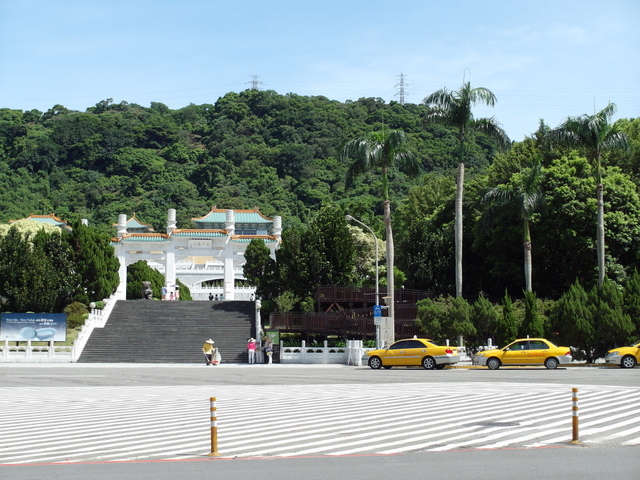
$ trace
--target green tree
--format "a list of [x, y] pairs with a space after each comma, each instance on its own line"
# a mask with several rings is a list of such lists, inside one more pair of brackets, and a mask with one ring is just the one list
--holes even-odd
[[67, 330], [79, 328], [84, 324], [88, 316], [89, 312], [87, 305], [79, 302], [73, 302], [65, 307], [63, 312], [67, 314]]
[[549, 317], [551, 326], [558, 343], [571, 345], [574, 349], [573, 354], [574, 358], [579, 360], [586, 358], [588, 362], [592, 362], [594, 358], [590, 346], [595, 330], [593, 323], [593, 314], [590, 307], [589, 295], [579, 282], [575, 282], [566, 293], [557, 300], [551, 310]]
[[139, 299], [143, 298], [142, 291], [143, 281], [150, 281], [152, 286], [153, 296], [155, 298], [161, 298], [161, 294], [162, 288], [165, 284], [165, 278], [161, 273], [149, 266], [146, 262], [141, 260], [129, 265], [127, 269], [127, 299]]
[[[417, 306], [416, 324], [419, 325], [421, 330], [430, 338], [440, 339], [447, 337], [449, 332], [446, 330], [449, 306], [445, 297], [438, 297], [435, 299], [427, 298], [418, 301]], [[450, 303], [451, 297], [448, 297]]]
[[[592, 192], [596, 189], [596, 181], [593, 172], [594, 168], [585, 158], [574, 153], [557, 159], [544, 169], [543, 189], [546, 193], [546, 214], [536, 218], [536, 239], [537, 291], [540, 296], [558, 298], [577, 278], [587, 288], [598, 282], [599, 272], [594, 259], [597, 247], [593, 229], [593, 220], [597, 210], [597, 201]], [[640, 224], [636, 221], [640, 214], [640, 200], [637, 187], [629, 176], [620, 171], [617, 167], [603, 167], [603, 180], [607, 193], [607, 210], [604, 215], [607, 226], [607, 243], [606, 258], [609, 272], [608, 277], [620, 283], [624, 282], [624, 271], [639, 263], [638, 240], [640, 236]], [[494, 235], [502, 235], [497, 230]]]
[[471, 321], [476, 331], [474, 335], [467, 339], [467, 343], [475, 352], [480, 346], [487, 345], [488, 338], [495, 338], [494, 332], [495, 332], [499, 323], [500, 316], [496, 307], [485, 296], [480, 295], [472, 305]]
[[602, 358], [608, 350], [616, 346], [626, 345], [630, 342], [635, 326], [629, 315], [624, 312], [624, 295], [619, 286], [609, 279], [605, 279], [603, 283], [594, 287], [590, 293], [593, 315], [594, 334], [591, 345], [594, 358]]
[[345, 212], [339, 205], [329, 204], [320, 209], [311, 222], [306, 237], [307, 247], [315, 254], [317, 261], [312, 264], [317, 267], [313, 273], [318, 285], [352, 285], [354, 278], [355, 267], [354, 252], [354, 242], [348, 226], [345, 220]]
[[624, 301], [623, 312], [628, 315], [631, 319], [635, 321], [635, 330], [634, 334], [635, 338], [640, 338], [640, 274], [636, 268], [634, 272], [630, 275], [625, 283], [624, 290]]
[[507, 291], [505, 293], [502, 303], [502, 315], [499, 322], [496, 326], [494, 333], [494, 341], [496, 345], [506, 345], [517, 338], [518, 326], [517, 316], [515, 314], [512, 301]]
[[597, 221], [596, 236], [598, 267], [598, 283], [602, 284], [606, 275], [605, 260], [604, 196], [603, 189], [602, 155], [604, 151], [628, 149], [628, 140], [626, 134], [617, 126], [609, 121], [616, 111], [616, 105], [610, 102], [605, 108], [593, 115], [584, 115], [576, 117], [569, 117], [560, 125], [549, 133], [552, 143], [559, 146], [576, 147], [584, 149], [588, 159], [595, 167], [597, 207]]
[[275, 260], [271, 257], [271, 253], [263, 239], [252, 239], [244, 254], [245, 262], [243, 269], [244, 276], [250, 283], [256, 287], [256, 294], [258, 297], [271, 298], [277, 293], [276, 268]]
[[[380, 285], [382, 284], [379, 277], [382, 271], [381, 264], [383, 262], [386, 248], [384, 241], [372, 236], [369, 231], [364, 231], [361, 227], [353, 225], [349, 225], [349, 230], [352, 236], [354, 244], [354, 252], [355, 284], [373, 287], [375, 286], [376, 272], [376, 266], [378, 269], [378, 280]], [[376, 254], [377, 256], [377, 265], [376, 262]]]
[[74, 256], [75, 270], [79, 273], [82, 292], [78, 299], [84, 303], [100, 300], [110, 297], [116, 290], [119, 284], [119, 262], [114, 253], [114, 249], [110, 243], [110, 237], [96, 228], [77, 222], [69, 236], [69, 241], [73, 250]]
[[487, 214], [491, 215], [496, 208], [508, 210], [514, 213], [522, 220], [523, 226], [524, 267], [525, 277], [525, 292], [532, 292], [532, 246], [530, 224], [535, 213], [541, 210], [544, 204], [544, 196], [542, 190], [542, 168], [538, 158], [528, 170], [515, 177], [515, 182], [509, 185], [499, 185], [489, 190], [483, 197], [483, 201], [489, 205]]
[[25, 312], [61, 312], [65, 305], [69, 304], [78, 292], [78, 276], [75, 272], [71, 248], [64, 237], [65, 233], [56, 228], [52, 233], [40, 228], [32, 236], [26, 231], [21, 231], [19, 226], [13, 226], [0, 240], [0, 296], [4, 297], [3, 309], [8, 311]]
[[308, 298], [313, 296], [314, 289], [320, 285], [349, 285], [353, 283], [355, 269], [354, 250], [354, 242], [344, 219], [344, 212], [338, 205], [329, 205], [322, 208], [306, 226], [291, 227], [284, 230], [280, 247], [276, 252], [276, 261], [278, 274], [279, 294], [289, 290], [301, 302], [307, 302]]
[[287, 313], [291, 311], [301, 300], [290, 291], [285, 291], [280, 295], [275, 298], [274, 301], [277, 307], [278, 312]]
[[470, 82], [465, 82], [459, 91], [450, 91], [444, 88], [432, 93], [423, 100], [423, 104], [430, 108], [425, 116], [428, 122], [442, 123], [450, 125], [457, 129], [458, 143], [458, 169], [456, 194], [455, 247], [456, 269], [456, 296], [462, 296], [462, 253], [463, 249], [462, 212], [464, 176], [465, 138], [468, 131], [479, 131], [496, 140], [500, 145], [507, 146], [510, 142], [505, 132], [494, 118], [485, 118], [475, 119], [471, 111], [474, 104], [481, 103], [493, 107], [496, 101], [495, 95], [489, 90], [483, 87], [471, 87]]
[[540, 338], [545, 336], [545, 327], [543, 318], [540, 314], [538, 300], [534, 292], [525, 292], [524, 298], [525, 314], [524, 319], [520, 327], [519, 337], [523, 338], [528, 336], [534, 338]]
[[276, 252], [277, 277], [279, 285], [278, 294], [288, 290], [292, 292], [297, 298], [305, 298], [312, 293], [316, 285], [311, 272], [315, 269], [310, 263], [315, 260], [315, 256], [311, 255], [305, 244], [305, 233], [308, 227], [302, 226], [292, 226], [283, 230], [281, 246]]
[[347, 172], [346, 185], [351, 186], [357, 176], [367, 172], [380, 170], [382, 178], [382, 197], [386, 235], [387, 281], [387, 294], [391, 297], [389, 307], [389, 315], [391, 324], [389, 338], [383, 340], [388, 343], [395, 340], [393, 331], [394, 305], [394, 260], [395, 256], [391, 216], [391, 200], [389, 186], [389, 169], [395, 166], [412, 174], [417, 174], [419, 165], [411, 151], [409, 150], [404, 132], [397, 130], [372, 132], [362, 137], [351, 140], [343, 148], [343, 159], [353, 159]]
[[465, 299], [460, 297], [442, 296], [434, 299], [428, 298], [421, 300], [417, 303], [417, 311], [416, 322], [429, 337], [439, 339], [443, 341], [446, 339], [455, 339], [460, 336], [471, 338], [476, 334], [476, 330], [471, 320], [472, 316], [472, 307]]

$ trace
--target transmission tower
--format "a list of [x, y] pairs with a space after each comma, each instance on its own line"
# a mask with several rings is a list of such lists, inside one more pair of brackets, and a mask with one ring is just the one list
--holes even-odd
[[399, 76], [400, 80], [398, 84], [395, 85], [395, 87], [399, 87], [399, 91], [394, 95], [399, 97], [399, 103], [403, 105], [405, 102], [405, 96], [408, 96], [408, 93], [406, 93], [405, 89], [408, 85], [405, 81], [405, 76], [402, 72]]
[[246, 82], [251, 84], [251, 90], [259, 90], [258, 84], [259, 85], [263, 83], [257, 80], [259, 79], [258, 75], [253, 75], [251, 78], [253, 79], [249, 82]]

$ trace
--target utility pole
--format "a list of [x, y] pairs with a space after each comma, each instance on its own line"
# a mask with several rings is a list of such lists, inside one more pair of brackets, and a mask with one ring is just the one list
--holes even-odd
[[405, 83], [405, 76], [402, 72], [399, 77], [400, 77], [400, 81], [399, 83], [395, 85], [395, 87], [399, 87], [399, 91], [394, 95], [399, 97], [399, 103], [404, 106], [405, 100], [405, 95], [409, 95], [406, 93], [405, 88], [409, 84]]

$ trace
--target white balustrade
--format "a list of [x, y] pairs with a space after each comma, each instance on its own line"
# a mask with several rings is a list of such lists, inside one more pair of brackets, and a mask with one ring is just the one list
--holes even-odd
[[299, 364], [336, 364], [361, 365], [361, 358], [364, 352], [361, 340], [349, 340], [346, 347], [328, 347], [327, 341], [324, 342], [323, 347], [311, 346], [306, 346], [306, 342], [302, 341], [300, 346], [293, 346], [285, 347], [281, 341], [280, 354], [280, 363]]

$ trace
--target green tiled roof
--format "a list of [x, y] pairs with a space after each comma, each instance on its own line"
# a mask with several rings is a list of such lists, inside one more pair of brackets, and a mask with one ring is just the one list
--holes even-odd
[[[231, 241], [235, 243], [249, 243], [254, 239], [250, 238], [233, 238]], [[262, 238], [263, 239], [265, 243], [277, 243], [277, 241], [273, 239], [269, 238], [265, 238], [262, 236], [258, 236], [258, 238]]]
[[121, 240], [122, 243], [154, 243], [167, 242], [171, 241], [167, 238], [162, 236], [149, 236], [151, 235], [142, 236], [130, 235], [132, 236], [123, 237]]
[[195, 231], [191, 230], [189, 231], [179, 231], [172, 233], [172, 236], [189, 237], [222, 237], [227, 235], [222, 232], [200, 231]]
[[52, 218], [47, 217], [45, 218], [30, 218], [28, 219], [40, 223], [48, 224], [56, 226], [60, 226], [67, 225], [63, 222], [61, 222], [56, 220]]
[[129, 220], [128, 220], [126, 225], [128, 229], [131, 228], [136, 229], [140, 229], [144, 228], [145, 229], [149, 228], [149, 225], [140, 223], [135, 217], [134, 217]]
[[[260, 213], [248, 211], [235, 211], [234, 214], [236, 224], [273, 224], [272, 220], [264, 218]], [[226, 224], [226, 211], [211, 211], [206, 216], [192, 220], [196, 223], [201, 223]]]

